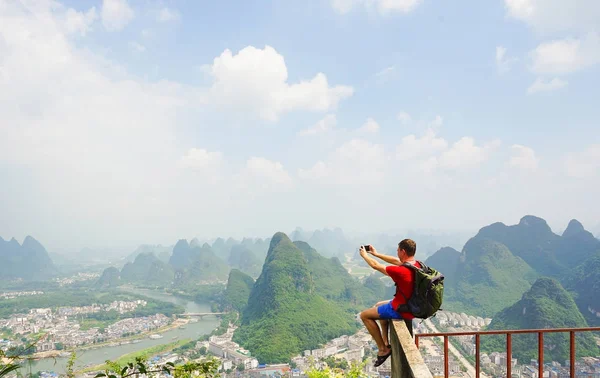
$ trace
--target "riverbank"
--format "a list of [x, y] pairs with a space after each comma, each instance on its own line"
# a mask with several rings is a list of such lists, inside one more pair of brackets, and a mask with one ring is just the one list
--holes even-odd
[[[147, 359], [153, 356], [169, 352], [191, 341], [191, 339], [185, 339], [175, 342], [151, 347], [138, 351], [122, 355], [114, 361], [112, 361], [116, 363], [121, 366], [133, 361], [137, 358]], [[90, 366], [75, 372], [81, 374], [103, 370], [105, 370], [108, 366], [105, 364], [98, 364], [100, 365]]]
[[[161, 334], [185, 325], [189, 323], [189, 319], [178, 318], [169, 325], [153, 330], [135, 335], [105, 342], [80, 346], [76, 348], [77, 351], [81, 351], [102, 348], [108, 346], [113, 346], [129, 344], [134, 341], [144, 339], [153, 334]], [[30, 357], [34, 360], [49, 358], [64, 357], [71, 354], [72, 350], [51, 350], [53, 351], [39, 352], [35, 353]]]

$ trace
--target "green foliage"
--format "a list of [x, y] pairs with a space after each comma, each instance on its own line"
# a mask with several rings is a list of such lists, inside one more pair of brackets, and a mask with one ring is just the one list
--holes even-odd
[[464, 259], [457, 273], [456, 281], [445, 281], [445, 299], [442, 307], [447, 310], [477, 314], [481, 316], [492, 316], [505, 307], [517, 301], [530, 286], [536, 275], [532, 268], [519, 257], [515, 257], [505, 245], [489, 239], [476, 237], [468, 241], [464, 248]]
[[[569, 328], [587, 327], [587, 324], [572, 298], [559, 282], [551, 278], [542, 277], [535, 282], [530, 290], [526, 292], [518, 302], [502, 311], [495, 316], [489, 328], [493, 330], [520, 329]], [[551, 333], [545, 335], [545, 358], [548, 360], [563, 361], [569, 357], [569, 333]], [[513, 356], [523, 362], [537, 357], [537, 335], [513, 335]], [[578, 357], [591, 356], [597, 356], [600, 352], [591, 333], [581, 333], [576, 336]], [[496, 351], [504, 351], [506, 345], [504, 336], [488, 336], [482, 339], [482, 350], [487, 352]]]
[[207, 377], [218, 377], [218, 369], [220, 365], [219, 361], [214, 359], [209, 359], [199, 362], [191, 362], [180, 365], [176, 365], [172, 363], [167, 363], [161, 366], [156, 366], [152, 367], [148, 365], [145, 358], [136, 357], [134, 361], [124, 364], [120, 364], [116, 362], [106, 361], [106, 369], [102, 372], [97, 374], [94, 378], [125, 378], [135, 376], [144, 375], [148, 377], [155, 377], [164, 374], [168, 374], [176, 378]]
[[315, 348], [333, 338], [353, 332], [356, 328], [352, 313], [341, 310], [335, 303], [328, 301], [318, 294], [317, 287], [312, 278], [308, 262], [302, 250], [292, 243], [284, 233], [276, 233], [272, 239], [262, 272], [251, 292], [248, 304], [242, 315], [242, 324], [235, 334], [233, 339], [251, 351], [256, 358], [265, 363], [283, 362], [288, 361], [291, 356], [302, 350]]
[[18, 369], [20, 368], [19, 364], [15, 363], [15, 358], [10, 358], [7, 363], [1, 362], [7, 357], [11, 357], [6, 355], [4, 351], [0, 350], [0, 378], [4, 377], [14, 372]]
[[254, 285], [254, 280], [248, 275], [236, 269], [232, 269], [230, 272], [226, 288], [223, 296], [222, 305], [224, 310], [234, 310], [240, 312], [247, 306], [248, 300], [252, 289]]
[[325, 368], [317, 369], [313, 366], [305, 372], [306, 376], [309, 378], [340, 378], [344, 377], [349, 378], [365, 378], [370, 376], [365, 372], [366, 363], [368, 362], [358, 363], [353, 362], [350, 367], [347, 371], [343, 368], [332, 366], [328, 364]]

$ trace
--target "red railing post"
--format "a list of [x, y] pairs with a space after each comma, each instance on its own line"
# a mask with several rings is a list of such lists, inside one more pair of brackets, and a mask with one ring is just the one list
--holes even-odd
[[415, 343], [418, 350], [419, 348], [419, 337], [416, 333], [415, 335]]
[[444, 376], [445, 378], [449, 378], [449, 370], [448, 351], [448, 336], [444, 336]]
[[511, 333], [507, 333], [506, 344], [507, 349], [506, 356], [507, 360], [506, 364], [506, 369], [507, 373], [505, 377], [510, 378], [512, 377], [512, 335]]
[[538, 336], [538, 376], [541, 378], [543, 377], [544, 367], [544, 333], [539, 331]]
[[475, 357], [476, 361], [475, 366], [476, 378], [480, 378], [480, 335], [476, 333], [475, 337], [476, 355]]
[[575, 377], [575, 358], [576, 354], [575, 345], [575, 331], [570, 331], [570, 377]]

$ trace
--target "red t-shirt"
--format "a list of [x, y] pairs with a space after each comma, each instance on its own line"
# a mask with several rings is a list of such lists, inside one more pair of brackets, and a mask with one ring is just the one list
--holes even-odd
[[[394, 265], [386, 267], [386, 272], [396, 284], [396, 293], [391, 303], [392, 307], [395, 309], [400, 305], [406, 303], [405, 296], [408, 300], [412, 295], [414, 288], [414, 276], [413, 272], [410, 268], [403, 266], [397, 266]], [[410, 320], [415, 318], [411, 313], [405, 312], [400, 313], [403, 318]], [[414, 266], [421, 267], [418, 262], [414, 262]]]

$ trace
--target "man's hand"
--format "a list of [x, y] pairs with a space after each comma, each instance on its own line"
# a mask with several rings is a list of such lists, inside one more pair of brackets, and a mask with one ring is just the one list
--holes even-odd
[[359, 250], [360, 255], [364, 258], [366, 256], [367, 252], [364, 247], [365, 246], [361, 246]]
[[372, 255], [375, 256], [377, 252], [375, 248], [375, 247], [371, 246], [373, 245], [367, 245], [369, 246], [369, 250], [367, 252]]

